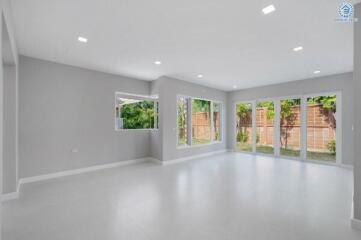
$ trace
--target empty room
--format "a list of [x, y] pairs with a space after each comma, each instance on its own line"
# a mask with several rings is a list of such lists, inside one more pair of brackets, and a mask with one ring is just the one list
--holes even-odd
[[361, 0], [226, 0], [222, 1], [210, 0], [0, 0], [1, 10], [0, 120], [0, 240], [240, 240], [361, 240]]

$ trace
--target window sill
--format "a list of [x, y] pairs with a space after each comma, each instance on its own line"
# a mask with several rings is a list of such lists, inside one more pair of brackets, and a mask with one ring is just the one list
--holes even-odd
[[135, 131], [157, 131], [160, 129], [115, 129], [116, 132], [120, 132]]

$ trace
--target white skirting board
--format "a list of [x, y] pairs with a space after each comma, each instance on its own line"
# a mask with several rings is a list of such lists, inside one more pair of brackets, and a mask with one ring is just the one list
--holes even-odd
[[9, 193], [3, 194], [1, 196], [1, 202], [3, 202], [13, 200], [19, 198], [19, 192], [13, 192]]
[[[351, 226], [353, 229], [360, 230], [361, 232], [361, 220], [356, 219], [354, 216], [354, 203], [352, 200], [351, 213]], [[353, 198], [354, 200], [354, 197]]]
[[25, 178], [20, 179], [18, 183], [17, 192], [15, 192], [4, 194], [1, 195], [1, 201], [7, 201], [19, 198], [20, 188], [22, 184], [35, 182], [53, 179], [68, 176], [92, 172], [100, 170], [118, 167], [131, 165], [151, 160], [151, 158], [140, 158], [142, 159], [138, 159], [123, 161], [119, 162], [93, 166], [84, 168], [77, 169], [58, 172], [47, 174], [41, 175]]
[[359, 219], [352, 218], [351, 220], [351, 224], [352, 228], [357, 229], [355, 230], [360, 230], [361, 232], [361, 220], [357, 220]]
[[138, 159], [130, 160], [100, 165], [77, 169], [58, 172], [53, 173], [49, 174], [41, 175], [25, 178], [23, 178], [19, 180], [20, 184], [35, 182], [52, 179], [67, 176], [75, 175], [85, 173], [92, 172], [100, 170], [118, 167], [131, 165], [144, 162], [150, 160], [150, 158], [142, 158]]
[[20, 192], [20, 187], [22, 184], [35, 182], [53, 179], [68, 176], [97, 171], [100, 170], [118, 167], [131, 165], [149, 161], [162, 165], [166, 165], [178, 163], [194, 159], [208, 156], [221, 153], [227, 152], [227, 150], [222, 150], [218, 151], [215, 151], [183, 158], [176, 159], [164, 162], [154, 158], [149, 157], [119, 162], [93, 166], [84, 168], [77, 169], [58, 172], [25, 178], [20, 179], [18, 183], [17, 192], [8, 193], [1, 196], [1, 201], [7, 201], [19, 198]]

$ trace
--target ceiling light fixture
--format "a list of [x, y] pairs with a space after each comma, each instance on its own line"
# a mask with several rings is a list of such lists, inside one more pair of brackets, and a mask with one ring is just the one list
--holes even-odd
[[79, 36], [78, 39], [79, 42], [86, 43], [88, 42], [88, 39], [84, 37]]
[[201, 78], [203, 78], [203, 76], [204, 75], [200, 74], [196, 77]]
[[318, 74], [322, 72], [320, 70], [316, 70], [315, 72], [314, 70], [314, 74]]
[[154, 64], [157, 65], [161, 65], [163, 63], [160, 61], [155, 61]]
[[303, 47], [301, 46], [297, 46], [299, 47], [296, 47], [292, 50], [296, 52], [304, 50], [303, 49]]
[[233, 89], [236, 89], [237, 87], [237, 85], [233, 85]]
[[262, 9], [262, 12], [266, 15], [275, 11], [276, 9], [274, 5], [270, 5]]

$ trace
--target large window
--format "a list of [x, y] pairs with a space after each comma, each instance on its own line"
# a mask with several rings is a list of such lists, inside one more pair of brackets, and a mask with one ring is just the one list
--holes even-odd
[[312, 97], [307, 98], [307, 158], [309, 159], [327, 161], [336, 161], [336, 95], [325, 95]]
[[116, 92], [116, 97], [115, 116], [116, 114], [115, 122], [115, 126], [116, 130], [131, 129], [153, 129], [158, 127], [158, 104], [156, 99], [139, 96], [135, 96], [117, 93]]
[[251, 152], [253, 151], [252, 144], [253, 140], [252, 125], [252, 104], [250, 103], [241, 103], [236, 105], [236, 116], [237, 120], [236, 139], [236, 148], [241, 151], [246, 151]]
[[256, 107], [256, 150], [258, 153], [273, 154], [274, 152], [273, 140], [274, 138], [274, 105], [273, 101], [263, 101], [261, 102], [257, 102]]
[[300, 125], [301, 119], [301, 99], [286, 99], [280, 101], [280, 148], [281, 146], [280, 153], [281, 156], [296, 157], [300, 157], [301, 143], [301, 129]]
[[221, 141], [221, 105], [219, 102], [215, 102], [208, 100], [194, 98], [181, 96], [178, 96], [177, 101], [177, 134], [178, 146], [183, 146], [200, 145], [209, 144], [213, 142]]

